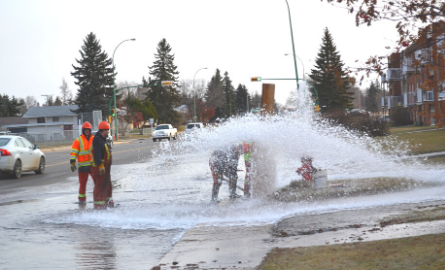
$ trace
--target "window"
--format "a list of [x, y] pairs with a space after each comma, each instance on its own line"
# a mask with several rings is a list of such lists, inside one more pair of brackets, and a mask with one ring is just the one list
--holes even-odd
[[26, 148], [33, 149], [34, 147], [29, 141], [23, 138], [20, 138], [21, 142], [25, 145]]
[[17, 137], [14, 143], [16, 147], [25, 148], [26, 148], [22, 141], [18, 138]]
[[8, 144], [10, 140], [9, 138], [0, 138], [0, 146], [4, 146]]
[[59, 122], [59, 117], [53, 117], [53, 122]]
[[37, 119], [37, 123], [45, 123], [45, 117], [40, 117], [38, 118]]

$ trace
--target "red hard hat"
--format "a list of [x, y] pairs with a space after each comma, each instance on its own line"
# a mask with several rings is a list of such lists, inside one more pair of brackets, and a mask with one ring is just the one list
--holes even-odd
[[108, 122], [104, 121], [100, 122], [98, 127], [100, 131], [101, 130], [109, 130], [110, 128], [110, 126]]
[[82, 128], [85, 129], [90, 129], [91, 131], [92, 127], [91, 124], [87, 121], [83, 123]]

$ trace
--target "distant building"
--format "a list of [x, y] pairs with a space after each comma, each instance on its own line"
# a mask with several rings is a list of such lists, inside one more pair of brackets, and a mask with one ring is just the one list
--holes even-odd
[[67, 130], [78, 130], [78, 115], [70, 110], [77, 110], [79, 106], [75, 105], [70, 105], [66, 106], [57, 106], [35, 107], [31, 107], [21, 118], [26, 119], [27, 123], [20, 123], [5, 125], [1, 126], [14, 133], [33, 132], [53, 132]]
[[445, 61], [443, 56], [445, 52], [445, 21], [430, 25], [425, 28], [424, 36], [415, 43], [410, 45], [404, 50], [398, 53], [391, 54], [388, 58], [388, 69], [386, 74], [382, 76], [382, 82], [386, 84], [389, 93], [382, 98], [382, 108], [392, 116], [396, 114], [403, 115], [404, 119], [419, 125], [435, 125], [436, 120], [434, 116], [436, 112], [438, 113], [445, 108], [445, 82], [443, 78]]

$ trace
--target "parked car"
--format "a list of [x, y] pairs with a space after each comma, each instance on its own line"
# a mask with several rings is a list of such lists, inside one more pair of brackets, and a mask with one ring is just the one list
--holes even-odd
[[160, 124], [162, 125], [158, 125], [152, 133], [153, 142], [156, 142], [156, 140], [168, 139], [169, 141], [172, 139], [176, 140], [177, 138], [177, 129], [172, 127], [172, 125], [170, 124]]
[[190, 123], [186, 126], [185, 133], [186, 135], [191, 133], [194, 132], [198, 131], [202, 131], [202, 130], [204, 127], [203, 123], [199, 122], [197, 123]]
[[[106, 139], [106, 140], [108, 147], [113, 148], [113, 138], [111, 134], [112, 133], [109, 133], [107, 138]], [[90, 133], [94, 136], [96, 135], [97, 131], [93, 131]]]
[[0, 137], [0, 173], [5, 173], [10, 174], [16, 179], [20, 178], [23, 172], [28, 172], [33, 171], [37, 174], [41, 174], [44, 173], [46, 159], [44, 154], [37, 146], [32, 144], [26, 139], [20, 136], [6, 135]]

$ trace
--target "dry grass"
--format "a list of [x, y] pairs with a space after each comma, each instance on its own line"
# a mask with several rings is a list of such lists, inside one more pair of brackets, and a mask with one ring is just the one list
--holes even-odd
[[399, 140], [407, 141], [410, 148], [413, 154], [428, 153], [432, 152], [445, 151], [445, 130], [433, 130], [431, 131], [420, 132], [414, 133], [406, 133], [394, 135]]
[[309, 200], [318, 200], [336, 197], [341, 197], [365, 195], [375, 194], [385, 192], [393, 192], [427, 185], [422, 182], [417, 182], [411, 179], [386, 177], [376, 177], [378, 178], [373, 178], [350, 180], [329, 181], [327, 187], [325, 188], [316, 189], [308, 185], [301, 181], [294, 181], [290, 183], [290, 185], [283, 188], [274, 193], [274, 199], [285, 202]]
[[390, 127], [389, 130], [390, 134], [397, 134], [402, 133], [415, 131], [430, 130], [434, 130], [437, 128], [434, 126], [404, 126], [402, 127]]
[[264, 270], [309, 269], [313, 270], [320, 269], [362, 269], [362, 270], [375, 269], [445, 269], [445, 234], [440, 234], [436, 235], [428, 235], [398, 239], [369, 242], [303, 248], [281, 249], [275, 249], [267, 255], [260, 269]]

